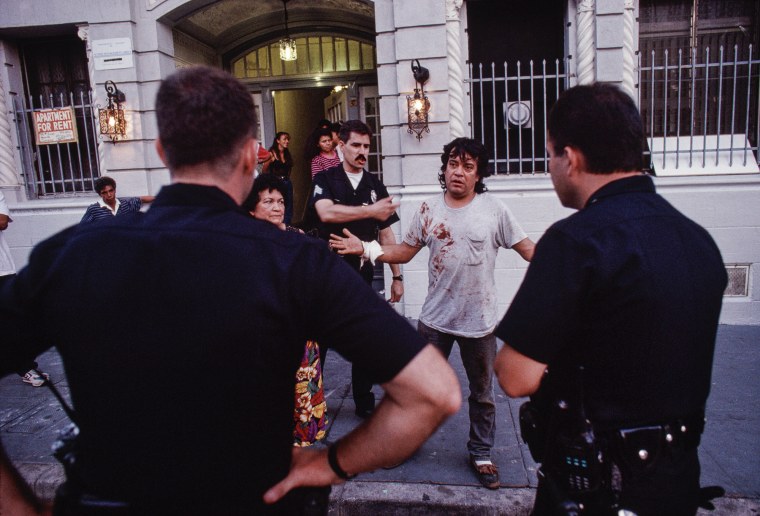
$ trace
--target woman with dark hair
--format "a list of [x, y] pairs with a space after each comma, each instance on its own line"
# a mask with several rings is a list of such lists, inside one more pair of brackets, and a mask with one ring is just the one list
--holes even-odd
[[329, 129], [331, 126], [331, 122], [326, 119], [321, 119], [318, 123], [313, 131], [309, 135], [304, 146], [304, 159], [308, 164], [319, 152], [319, 148], [317, 144], [319, 139], [318, 133], [324, 129]]
[[283, 230], [304, 233], [300, 229], [286, 224], [284, 221], [286, 187], [283, 181], [279, 178], [272, 174], [261, 174], [255, 180], [251, 192], [242, 205], [254, 218], [272, 223]]
[[[324, 438], [327, 423], [326, 404], [322, 382], [322, 372], [319, 346], [315, 341], [307, 340], [300, 366], [296, 374], [294, 421], [294, 446], [309, 446]], [[262, 174], [256, 178], [251, 192], [243, 204], [243, 208], [250, 212], [254, 218], [271, 223], [284, 230], [304, 233], [300, 229], [287, 225], [284, 221], [284, 197], [285, 189], [282, 180], [271, 174]]]
[[316, 137], [315, 147], [316, 153], [311, 160], [311, 178], [313, 179], [316, 174], [333, 167], [340, 165], [341, 161], [335, 148], [332, 136], [332, 131], [328, 128], [318, 129]]
[[262, 174], [270, 173], [282, 180], [285, 187], [284, 197], [285, 199], [285, 213], [284, 218], [285, 224], [290, 224], [292, 219], [293, 209], [293, 188], [290, 179], [290, 175], [293, 165], [293, 159], [289, 150], [290, 136], [288, 132], [277, 132], [274, 140], [269, 149], [270, 158], [263, 163]]

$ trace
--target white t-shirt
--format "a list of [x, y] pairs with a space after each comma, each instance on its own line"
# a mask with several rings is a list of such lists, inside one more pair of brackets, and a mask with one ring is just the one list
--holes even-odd
[[350, 182], [354, 190], [357, 188], [363, 176], [364, 172], [363, 169], [361, 172], [357, 173], [348, 172], [344, 170], [348, 179]]
[[499, 247], [510, 248], [527, 236], [506, 205], [487, 193], [477, 194], [467, 206], [454, 209], [446, 205], [443, 194], [424, 201], [414, 216], [403, 241], [407, 244], [416, 247], [428, 246], [430, 253], [428, 268], [428, 294], [422, 308], [419, 320], [430, 327], [443, 332], [464, 337], [481, 337], [492, 332], [498, 322], [499, 316], [494, 275], [495, 262]]
[[[4, 276], [16, 273], [15, 266], [11, 256], [10, 249], [4, 236], [4, 231], [0, 231], [0, 276]], [[10, 213], [3, 194], [0, 190], [0, 214], [10, 216]]]

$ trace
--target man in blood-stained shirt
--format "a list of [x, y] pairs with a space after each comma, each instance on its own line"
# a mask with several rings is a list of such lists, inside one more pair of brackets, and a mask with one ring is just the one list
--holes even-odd
[[418, 331], [448, 357], [455, 341], [459, 345], [470, 388], [469, 402], [470, 430], [468, 445], [471, 465], [481, 483], [492, 490], [499, 487], [498, 470], [490, 459], [495, 435], [495, 412], [493, 382], [493, 367], [496, 351], [496, 340], [493, 332], [501, 314], [498, 310], [494, 272], [498, 248], [512, 248], [528, 262], [532, 256], [534, 244], [526, 235], [506, 205], [486, 192], [483, 179], [489, 175], [487, 149], [476, 140], [457, 137], [443, 148], [439, 178], [444, 193], [424, 201], [413, 217], [402, 243], [394, 245], [363, 244], [348, 231], [347, 238], [336, 235], [330, 240], [333, 248], [344, 254], [359, 254], [388, 263], [407, 263], [426, 245], [430, 251], [428, 270], [428, 293], [418, 320]]

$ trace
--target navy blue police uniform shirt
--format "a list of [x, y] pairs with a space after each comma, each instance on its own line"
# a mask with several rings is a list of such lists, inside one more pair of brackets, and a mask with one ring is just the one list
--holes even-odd
[[496, 334], [518, 352], [549, 366], [550, 376], [553, 367], [576, 359], [584, 364], [583, 389], [586, 410], [599, 429], [669, 421], [703, 408], [709, 392], [715, 337], [727, 276], [719, 250], [707, 231], [683, 215], [656, 193], [652, 179], [643, 175], [616, 180], [595, 192], [583, 209], [551, 226], [538, 243], [526, 276]]
[[[327, 199], [339, 205], [358, 206], [373, 204], [379, 200], [389, 197], [386, 187], [374, 174], [364, 171], [361, 180], [355, 190], [349, 180], [342, 164], [318, 173], [314, 178], [314, 184], [310, 201], [312, 208], [320, 199]], [[369, 218], [346, 223], [332, 224], [321, 223], [320, 236], [328, 241], [330, 233], [341, 234], [344, 227], [364, 241], [376, 240], [378, 231], [388, 227], [399, 220], [398, 214], [394, 213], [384, 221]]]
[[378, 384], [392, 379], [426, 344], [417, 333], [319, 240], [280, 230], [268, 223], [255, 220], [216, 187], [176, 184], [164, 187], [148, 211], [70, 228], [35, 247], [28, 265], [0, 294], [0, 325], [6, 335], [0, 343], [0, 373], [9, 374], [14, 363], [30, 359], [54, 344], [61, 353], [81, 429], [82, 465], [86, 486], [99, 495], [128, 499], [138, 506], [178, 508], [180, 503], [196, 512], [208, 504], [225, 513], [262, 511], [261, 494], [287, 474], [292, 448], [294, 379], [307, 338], [327, 345], [370, 372]]

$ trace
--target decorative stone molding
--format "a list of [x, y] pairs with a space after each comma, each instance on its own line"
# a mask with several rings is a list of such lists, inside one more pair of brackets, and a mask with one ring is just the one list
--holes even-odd
[[623, 15], [623, 66], [622, 89], [628, 93], [632, 98], [636, 99], [636, 42], [634, 36], [635, 29], [634, 8], [634, 4], [633, 0], [625, 0]]
[[592, 83], [595, 79], [595, 0], [581, 0], [577, 6], [577, 65], [578, 84], [587, 84]]
[[[96, 86], [94, 64], [94, 60], [92, 56], [92, 48], [91, 39], [89, 36], [89, 25], [84, 24], [77, 26], [77, 36], [86, 43], [86, 53], [88, 64], [88, 72], [90, 84], [90, 92], [93, 109], [97, 109], [98, 101], [98, 94]], [[97, 135], [97, 147], [100, 176], [107, 174], [107, 169], [105, 157], [104, 141]]]
[[11, 143], [11, 130], [9, 120], [9, 110], [6, 101], [5, 88], [1, 77], [0, 79], [0, 185], [5, 186], [18, 186], [20, 182], [16, 165], [15, 157]]
[[196, 39], [175, 29], [172, 33], [175, 49], [175, 59], [187, 63], [205, 64], [212, 66], [216, 65], [218, 60], [217, 54], [214, 49], [202, 43]]
[[462, 69], [462, 56], [460, 34], [460, 11], [463, 0], [446, 0], [446, 22], [447, 44], [448, 81], [449, 99], [449, 124], [450, 136], [453, 138], [466, 136], [464, 118], [464, 79]]
[[446, 14], [446, 20], [459, 21], [460, 11], [463, 4], [463, 0], [446, 0], [445, 8]]

